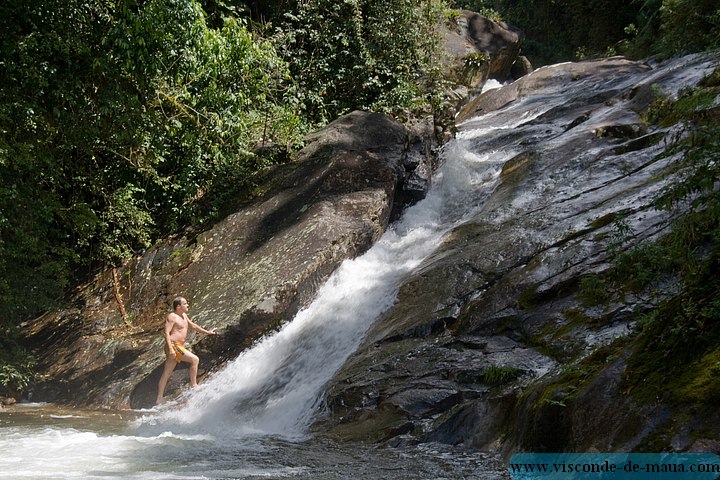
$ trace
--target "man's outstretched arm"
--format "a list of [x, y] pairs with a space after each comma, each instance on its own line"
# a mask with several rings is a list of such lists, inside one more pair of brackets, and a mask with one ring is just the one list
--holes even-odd
[[216, 334], [216, 328], [206, 329], [198, 325], [193, 322], [188, 318], [188, 324], [190, 328], [199, 332], [206, 334], [212, 335]]

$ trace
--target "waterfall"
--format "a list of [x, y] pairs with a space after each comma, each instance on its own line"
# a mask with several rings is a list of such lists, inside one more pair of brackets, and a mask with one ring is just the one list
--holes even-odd
[[[570, 101], [581, 105], [585, 97], [603, 92], [621, 92], [639, 83], [641, 75], [610, 76], [600, 79], [592, 77], [570, 81], [548, 69], [542, 94], [521, 96], [502, 108], [461, 123], [459, 135], [441, 149], [442, 164], [425, 199], [407, 210], [401, 219], [390, 227], [380, 240], [362, 256], [344, 262], [319, 290], [314, 302], [278, 331], [265, 337], [195, 389], [187, 392], [178, 404], [143, 418], [142, 424], [187, 434], [209, 434], [233, 437], [256, 434], [271, 434], [290, 437], [302, 437], [322, 406], [323, 389], [362, 342], [372, 324], [392, 306], [402, 283], [441, 243], [445, 235], [458, 225], [477, 214], [497, 184], [503, 164], [528, 147], [523, 144], [541, 144], [543, 148], [553, 148], [557, 143], [575, 142], [577, 131], [567, 128], [578, 116], [574, 109], [545, 121], [540, 120], [554, 109], [562, 110]], [[537, 201], [541, 192], [560, 188], [553, 176], [538, 179], [532, 191], [522, 193], [512, 200], [512, 208], [522, 209]], [[569, 195], [578, 194], [572, 185], [563, 185], [561, 191]], [[647, 82], [668, 76], [666, 71], [657, 71]], [[595, 121], [602, 122], [605, 110], [601, 109]], [[670, 65], [671, 72], [679, 67]]]
[[[443, 161], [433, 180], [433, 185], [425, 199], [408, 209], [401, 219], [391, 226], [378, 242], [362, 256], [344, 262], [319, 290], [315, 300], [280, 330], [265, 337], [181, 399], [182, 406], [143, 418], [143, 422], [177, 432], [209, 432], [215, 435], [273, 434], [290, 437], [302, 436], [321, 406], [323, 388], [360, 344], [372, 323], [393, 305], [402, 280], [437, 248], [446, 233], [481, 206], [483, 199], [492, 192], [505, 158], [499, 152], [473, 153], [465, 148], [466, 141], [456, 140], [446, 145], [440, 153]], [[484, 127], [475, 125], [475, 134]]]
[[[469, 220], [518, 227], [498, 231], [495, 241], [510, 249], [527, 241], [553, 246], [541, 260], [557, 255], [558, 271], [545, 264], [537, 278], [558, 277], [581, 262], [575, 258], [589, 250], [562, 250], [573, 242], [559, 242], [587, 229], [588, 225], [613, 213], [634, 210], [642, 220], [648, 216], [648, 197], [663, 185], [654, 176], [670, 159], [659, 156], [667, 145], [660, 143], [626, 151], [615, 148], [638, 139], [596, 138], [595, 128], [611, 125], [633, 125], [639, 121], [627, 104], [637, 94], [659, 92], [671, 99], [717, 69], [717, 52], [671, 60], [659, 68], [634, 74], [614, 74], [584, 79], [552, 66], [545, 69], [547, 87], [534, 86], [531, 94], [501, 108], [460, 122], [457, 138], [442, 148], [442, 161], [426, 199], [410, 208], [366, 254], [343, 263], [318, 292], [315, 301], [279, 330], [264, 338], [174, 402], [148, 412], [93, 411], [39, 404], [18, 404], [0, 413], [0, 478], [182, 480], [205, 478], [288, 478], [326, 480], [341, 478], [385, 478], [391, 480], [439, 478], [480, 478], [495, 480], [507, 478], [505, 460], [500, 455], [432, 442], [387, 449], [358, 443], [338, 443], [319, 436], [307, 439], [308, 427], [322, 410], [324, 390], [351, 355], [361, 346], [370, 329], [394, 305], [399, 288], [420, 268], [430, 269], [436, 249], [457, 226]], [[514, 182], [511, 168], [497, 191], [504, 162], [528, 151], [542, 159], [521, 183]], [[599, 345], [606, 339], [614, 339], [622, 322], [588, 334], [588, 346]], [[465, 254], [488, 255], [484, 260], [494, 261], [499, 253], [479, 244]], [[613, 153], [605, 158], [598, 149], [603, 142]], [[496, 358], [508, 359], [515, 354], [503, 349]], [[602, 431], [596, 445], [610, 440]], [[558, 301], [558, 314], [568, 304]]]

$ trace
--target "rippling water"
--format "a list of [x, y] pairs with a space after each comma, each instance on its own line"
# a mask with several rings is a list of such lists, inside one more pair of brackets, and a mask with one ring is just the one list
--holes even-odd
[[499, 479], [508, 477], [501, 462], [488, 454], [458, 451], [445, 445], [425, 445], [418, 447], [392, 449], [353, 444], [337, 444], [323, 437], [293, 441], [270, 435], [248, 435], [233, 439], [200, 434], [176, 434], [169, 432], [143, 436], [136, 421], [144, 412], [95, 411], [61, 408], [45, 404], [22, 404], [0, 411], [0, 478], [15, 479], [104, 479], [108, 478], [141, 479], [331, 479], [357, 478], [398, 480], [406, 479]]

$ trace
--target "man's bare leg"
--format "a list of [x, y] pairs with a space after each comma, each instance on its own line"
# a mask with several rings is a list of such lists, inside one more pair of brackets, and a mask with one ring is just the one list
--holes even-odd
[[194, 388], [197, 386], [197, 377], [199, 365], [199, 359], [196, 355], [188, 351], [183, 354], [181, 360], [190, 363], [189, 370], [189, 374], [190, 386]]
[[177, 363], [173, 357], [168, 357], [164, 365], [164, 369], [158, 383], [158, 391], [156, 400], [156, 404], [160, 404], [164, 403], [164, 392], [168, 381], [177, 364]]

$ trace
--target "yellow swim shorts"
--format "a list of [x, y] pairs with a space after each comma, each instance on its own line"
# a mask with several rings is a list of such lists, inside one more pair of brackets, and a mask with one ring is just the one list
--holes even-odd
[[[184, 342], [178, 341], [172, 341], [173, 350], [175, 361], [179, 363], [182, 359], [183, 355], [191, 352], [187, 348], [183, 346]], [[164, 347], [166, 356], [170, 357], [170, 352], [166, 343]]]

